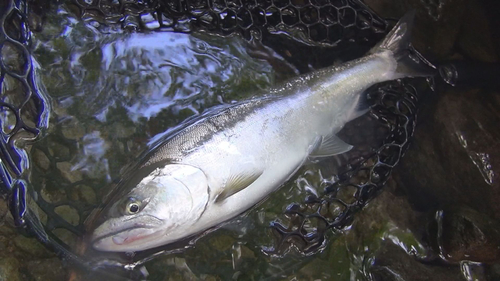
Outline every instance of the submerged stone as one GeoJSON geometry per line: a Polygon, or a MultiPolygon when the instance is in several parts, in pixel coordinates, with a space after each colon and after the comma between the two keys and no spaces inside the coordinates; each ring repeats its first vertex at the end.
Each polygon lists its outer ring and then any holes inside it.
{"type": "Polygon", "coordinates": [[[30,275],[34,278],[32,279],[38,281],[53,280],[53,281],[60,280],[65,280],[66,275],[66,271],[65,271],[61,262],[58,258],[54,257],[54,258],[39,260],[30,261],[27,265],[27,268],[29,269],[30,275]]]}
{"type": "Polygon", "coordinates": [[[0,280],[17,281],[18,281],[22,280],[20,275],[19,272],[19,261],[16,259],[12,257],[5,257],[7,258],[0,259],[0,280]]]}
{"type": "Polygon", "coordinates": [[[73,170],[73,166],[71,163],[67,162],[60,162],[56,164],[58,169],[59,169],[63,177],[72,183],[82,180],[82,172],[78,170],[73,170]]]}
{"type": "Polygon", "coordinates": [[[468,207],[460,207],[438,212],[438,227],[441,236],[437,237],[442,256],[451,262],[458,262],[466,260],[475,262],[490,263],[500,260],[500,223],[497,221],[468,207]]]}
{"type": "Polygon", "coordinates": [[[54,256],[52,255],[54,254],[49,251],[40,243],[34,238],[29,238],[22,235],[17,235],[14,239],[14,241],[13,241],[17,248],[25,252],[25,253],[30,255],[30,257],[35,258],[44,258],[54,256]]]}
{"type": "Polygon", "coordinates": [[[78,225],[80,221],[80,217],[77,210],[74,208],[68,205],[62,205],[64,206],[59,206],[54,209],[55,213],[62,217],[65,220],[69,223],[75,226],[77,226],[78,225]]]}
{"type": "Polygon", "coordinates": [[[371,280],[382,281],[416,280],[432,280],[449,281],[464,280],[460,272],[456,266],[448,267],[427,265],[418,261],[398,246],[390,242],[383,242],[380,249],[377,252],[374,259],[373,265],[370,269],[370,273],[373,279],[371,280]]]}

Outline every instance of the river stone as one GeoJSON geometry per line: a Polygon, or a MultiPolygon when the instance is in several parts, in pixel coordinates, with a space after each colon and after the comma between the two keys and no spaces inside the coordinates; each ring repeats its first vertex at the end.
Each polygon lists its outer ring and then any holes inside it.
{"type": "Polygon", "coordinates": [[[18,281],[22,280],[19,271],[19,261],[16,259],[12,257],[8,257],[0,259],[0,280],[11,281],[18,281]]]}
{"type": "Polygon", "coordinates": [[[417,261],[415,258],[408,254],[398,246],[389,241],[385,241],[377,252],[370,271],[373,280],[380,281],[397,281],[401,280],[410,281],[438,280],[443,281],[449,281],[464,280],[461,273],[457,267],[436,266],[426,265],[417,261]]]}
{"type": "Polygon", "coordinates": [[[50,162],[49,158],[45,155],[45,153],[38,149],[35,149],[33,153],[32,152],[32,157],[33,161],[37,167],[45,171],[47,171],[50,167],[50,162]]]}
{"type": "Polygon", "coordinates": [[[95,191],[90,187],[86,185],[79,185],[72,189],[71,198],[71,200],[76,201],[80,201],[84,202],[88,204],[96,204],[97,202],[95,191]]]}
{"type": "MultiPolygon", "coordinates": [[[[56,203],[67,199],[65,190],[64,189],[60,189],[53,186],[49,186],[46,184],[42,186],[40,193],[40,194],[43,200],[49,203],[56,203]]],[[[48,184],[50,185],[50,181],[48,184]]]]}
{"type": "Polygon", "coordinates": [[[4,65],[9,72],[13,72],[18,75],[25,75],[27,70],[24,66],[28,64],[25,54],[20,46],[16,45],[8,41],[6,41],[0,49],[0,54],[4,65]]]}
{"type": "Polygon", "coordinates": [[[3,221],[4,217],[6,216],[9,211],[9,209],[6,200],[5,200],[2,198],[0,198],[0,221],[3,221]]]}
{"type": "Polygon", "coordinates": [[[28,203],[29,208],[33,211],[33,214],[37,216],[41,223],[45,225],[47,223],[48,217],[47,215],[34,200],[29,200],[28,203]]]}
{"type": "Polygon", "coordinates": [[[63,136],[68,139],[77,140],[82,138],[85,134],[85,130],[84,128],[79,122],[76,118],[72,118],[72,119],[64,124],[64,127],[62,131],[63,136]]]}
{"type": "Polygon", "coordinates": [[[110,132],[114,137],[119,138],[129,138],[136,132],[136,128],[132,124],[128,126],[122,123],[115,123],[111,129],[110,127],[110,132]]]}
{"type": "Polygon", "coordinates": [[[68,205],[62,205],[64,206],[59,206],[54,209],[55,213],[56,213],[69,223],[75,226],[79,224],[80,217],[77,210],[72,207],[68,205]]]}
{"type": "Polygon", "coordinates": [[[221,251],[225,251],[230,249],[235,241],[234,238],[228,235],[217,235],[209,239],[209,242],[212,247],[216,250],[221,251]]]}
{"type": "Polygon", "coordinates": [[[424,211],[435,210],[447,205],[467,205],[480,212],[490,216],[495,219],[500,219],[500,181],[498,177],[500,173],[500,148],[497,144],[500,137],[498,126],[500,122],[500,115],[498,111],[500,107],[500,98],[498,93],[476,90],[461,90],[457,89],[452,91],[444,91],[439,95],[430,95],[426,97],[422,107],[412,146],[401,163],[395,170],[394,176],[396,180],[407,193],[414,206],[424,211]]]}
{"type": "Polygon", "coordinates": [[[54,257],[54,258],[39,260],[35,260],[28,262],[27,267],[31,276],[37,281],[54,280],[52,281],[61,280],[65,280],[66,275],[66,271],[63,267],[61,262],[58,258],[54,257]]]}
{"type": "Polygon", "coordinates": [[[58,141],[57,140],[51,139],[48,143],[48,148],[50,155],[52,155],[56,160],[61,161],[66,161],[70,160],[71,155],[70,154],[70,149],[65,145],[58,141]]]}
{"type": "Polygon", "coordinates": [[[68,230],[62,228],[58,228],[53,231],[54,236],[55,235],[65,243],[71,247],[72,249],[78,239],[78,237],[73,233],[68,230]]]}
{"type": "Polygon", "coordinates": [[[83,180],[82,179],[82,172],[78,170],[74,170],[72,169],[73,165],[71,163],[67,162],[60,162],[56,164],[57,167],[60,171],[63,177],[72,183],[83,180]]]}
{"type": "Polygon", "coordinates": [[[34,238],[30,238],[26,237],[23,235],[17,235],[14,239],[14,243],[18,249],[22,250],[23,251],[31,256],[31,258],[41,258],[52,257],[53,255],[54,254],[49,251],[40,243],[34,238]]]}
{"type": "Polygon", "coordinates": [[[439,221],[439,227],[442,237],[438,237],[441,254],[447,261],[454,262],[469,261],[485,263],[491,263],[500,260],[500,223],[470,208],[464,206],[459,208],[452,208],[442,211],[441,218],[439,221]]]}

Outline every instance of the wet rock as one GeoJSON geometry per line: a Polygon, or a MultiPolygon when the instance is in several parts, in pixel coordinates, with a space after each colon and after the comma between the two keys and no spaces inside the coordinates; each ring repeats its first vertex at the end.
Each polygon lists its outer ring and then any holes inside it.
{"type": "Polygon", "coordinates": [[[71,200],[76,201],[80,201],[84,202],[88,204],[95,204],[97,203],[96,194],[94,190],[90,187],[85,185],[79,185],[72,189],[71,198],[71,200]]]}
{"type": "MultiPolygon", "coordinates": [[[[358,188],[354,186],[350,185],[351,186],[346,186],[339,190],[337,197],[338,199],[347,204],[354,204],[357,199],[355,195],[357,194],[358,190],[358,188]]],[[[337,208],[333,207],[336,204],[332,204],[332,206],[335,210],[337,208]]]]}
{"type": "Polygon", "coordinates": [[[29,273],[32,278],[31,280],[43,281],[48,280],[65,280],[66,272],[62,265],[61,261],[57,258],[50,258],[52,259],[36,260],[28,262],[27,267],[29,269],[29,273]]]}
{"type": "Polygon", "coordinates": [[[0,198],[0,239],[6,239],[10,238],[10,236],[16,235],[17,231],[15,230],[14,221],[6,200],[0,198]]]}
{"type": "Polygon", "coordinates": [[[234,270],[238,271],[243,270],[247,267],[250,262],[255,260],[256,257],[254,252],[250,249],[244,245],[238,244],[239,243],[232,245],[232,261],[234,270]]]}
{"type": "Polygon", "coordinates": [[[214,237],[209,240],[210,245],[216,250],[221,251],[225,251],[231,248],[233,244],[235,241],[233,237],[226,235],[219,235],[214,237]]]}
{"type": "Polygon", "coordinates": [[[46,155],[45,154],[45,153],[38,149],[37,149],[33,151],[32,157],[33,161],[36,166],[41,169],[45,171],[47,171],[50,167],[50,161],[46,155]]]}
{"type": "Polygon", "coordinates": [[[40,208],[34,200],[30,200],[28,204],[29,204],[29,208],[33,211],[33,214],[37,217],[38,217],[41,222],[41,223],[45,225],[47,223],[48,217],[46,213],[40,208]]]}
{"type": "Polygon", "coordinates": [[[192,271],[192,273],[199,277],[203,275],[213,275],[217,276],[223,280],[229,280],[234,273],[232,253],[233,244],[236,242],[235,238],[229,234],[226,234],[224,229],[220,229],[220,230],[198,240],[194,248],[190,249],[184,253],[186,264],[192,271]]]}
{"type": "Polygon", "coordinates": [[[312,259],[303,258],[296,261],[291,267],[300,268],[297,272],[289,275],[287,280],[349,280],[351,276],[350,271],[354,268],[349,259],[349,251],[346,246],[346,242],[345,237],[340,237],[334,241],[328,250],[312,259]]]}
{"type": "Polygon", "coordinates": [[[491,271],[489,266],[480,263],[463,261],[465,262],[460,263],[463,275],[467,278],[467,280],[481,280],[493,281],[500,280],[499,275],[494,272],[491,271]]]}
{"type": "Polygon", "coordinates": [[[500,260],[500,223],[484,215],[466,207],[457,208],[447,209],[443,211],[439,211],[437,215],[438,219],[438,226],[440,237],[437,237],[442,256],[447,260],[451,262],[459,262],[464,260],[476,262],[489,263],[500,260]]]}
{"type": "Polygon", "coordinates": [[[479,212],[490,216],[496,219],[500,219],[500,181],[498,177],[500,173],[500,148],[497,144],[500,137],[500,132],[497,128],[500,121],[500,115],[497,110],[500,106],[500,99],[497,93],[477,90],[463,91],[459,89],[451,91],[441,91],[441,95],[430,95],[426,96],[421,109],[413,143],[402,162],[397,166],[393,175],[395,180],[408,196],[415,208],[424,212],[436,210],[448,205],[467,205],[479,212]]]}
{"type": "MultiPolygon", "coordinates": [[[[175,257],[165,257],[158,259],[152,263],[147,266],[148,270],[153,275],[148,276],[148,280],[163,280],[167,281],[182,280],[196,280],[201,279],[192,272],[185,259],[179,257],[173,256],[175,257]]],[[[201,278],[202,280],[206,280],[205,278],[201,278]]]]}
{"type": "MultiPolygon", "coordinates": [[[[304,265],[296,265],[300,270],[289,277],[294,277],[298,280],[357,280],[366,278],[367,261],[372,261],[377,254],[377,250],[385,243],[397,244],[397,251],[411,259],[415,259],[415,257],[424,258],[429,255],[430,249],[422,242],[422,237],[425,232],[426,215],[413,210],[407,199],[398,189],[394,181],[389,181],[388,185],[380,195],[372,200],[367,207],[357,214],[351,226],[346,230],[333,237],[329,237],[329,241],[333,241],[323,252],[316,255],[312,261],[303,258],[304,265]]],[[[423,273],[417,270],[407,274],[409,278],[400,280],[414,280],[423,273]]],[[[459,267],[454,267],[454,276],[460,275],[459,267]]],[[[391,272],[392,266],[388,265],[386,269],[391,272]]],[[[432,271],[424,267],[427,273],[432,271]]],[[[395,265],[397,270],[399,265],[395,265]]]]}
{"type": "Polygon", "coordinates": [[[19,46],[7,41],[3,45],[0,49],[0,55],[2,58],[4,64],[8,71],[16,73],[18,75],[25,75],[27,70],[25,66],[27,65],[27,59],[23,50],[19,46]]]}
{"type": "Polygon", "coordinates": [[[55,213],[59,215],[60,216],[69,223],[75,226],[79,224],[80,218],[80,217],[77,210],[72,207],[67,205],[62,205],[64,206],[59,206],[54,209],[55,213]]]}
{"type": "Polygon", "coordinates": [[[241,257],[244,258],[254,259],[255,257],[255,253],[249,248],[243,245],[241,247],[241,257]]]}
{"type": "Polygon", "coordinates": [[[17,235],[14,239],[14,243],[18,249],[23,251],[31,256],[31,258],[41,258],[52,257],[54,254],[50,252],[41,244],[34,238],[29,238],[22,235],[17,235]]]}
{"type": "MultiPolygon", "coordinates": [[[[66,106],[62,103],[61,103],[58,102],[53,104],[52,111],[55,117],[63,116],[67,116],[68,114],[68,110],[66,106]]],[[[49,133],[54,133],[56,128],[54,127],[56,126],[49,126],[49,133]]]]}
{"type": "Polygon", "coordinates": [[[58,228],[53,231],[54,235],[55,235],[65,243],[71,247],[77,243],[78,239],[76,235],[68,230],[62,228],[58,228]]]}
{"type": "Polygon", "coordinates": [[[72,169],[73,165],[71,163],[67,162],[60,162],[56,164],[57,167],[60,171],[63,177],[72,183],[82,180],[82,172],[78,170],[74,170],[72,169]]]}
{"type": "Polygon", "coordinates": [[[369,244],[369,248],[377,248],[379,243],[375,239],[391,240],[415,255],[423,258],[429,254],[430,249],[427,245],[425,240],[427,229],[428,218],[427,214],[414,210],[406,196],[402,194],[399,186],[393,179],[389,179],[382,193],[378,196],[362,211],[357,216],[347,237],[348,242],[358,248],[352,250],[359,250],[369,244]]]}
{"type": "Polygon", "coordinates": [[[66,196],[66,192],[62,189],[60,189],[56,187],[45,184],[42,188],[40,192],[42,199],[49,203],[56,203],[67,199],[66,196]]]}
{"type": "Polygon", "coordinates": [[[0,221],[3,221],[3,219],[7,214],[9,210],[7,203],[4,199],[0,198],[0,221]]]}
{"type": "Polygon", "coordinates": [[[48,141],[48,147],[50,155],[54,157],[56,160],[61,161],[66,161],[70,160],[71,154],[70,156],[70,151],[69,147],[61,143],[60,141],[52,139],[49,143],[48,141]]]}
{"type": "Polygon", "coordinates": [[[386,241],[382,243],[381,247],[376,253],[373,265],[369,270],[373,280],[388,281],[395,280],[415,281],[432,280],[449,281],[464,280],[457,266],[452,266],[448,267],[444,266],[437,266],[427,265],[419,262],[413,257],[409,255],[401,248],[391,242],[386,241]]]}
{"type": "MultiPolygon", "coordinates": [[[[485,268],[485,273],[488,277],[489,280],[500,280],[500,264],[496,263],[498,264],[488,265],[486,265],[485,268]]],[[[486,279],[485,277],[484,279],[486,279]]]]}
{"type": "Polygon", "coordinates": [[[203,280],[208,281],[216,281],[220,280],[220,279],[214,276],[210,275],[205,275],[204,277],[203,275],[203,280]]]}
{"type": "Polygon", "coordinates": [[[173,272],[169,277],[164,280],[171,281],[179,281],[183,280],[183,275],[179,272],[173,272]]]}
{"type": "Polygon", "coordinates": [[[17,281],[22,280],[19,271],[19,261],[16,259],[11,257],[8,257],[0,259],[0,280],[17,281]]]}
{"type": "Polygon", "coordinates": [[[65,138],[75,140],[81,139],[85,134],[85,129],[79,122],[76,118],[72,118],[66,123],[65,124],[62,133],[65,138]]]}
{"type": "Polygon", "coordinates": [[[117,138],[128,138],[133,135],[136,131],[136,129],[133,124],[131,124],[128,126],[124,124],[120,123],[115,123],[111,129],[110,127],[110,134],[117,138]]]}
{"type": "Polygon", "coordinates": [[[14,225],[12,217],[9,212],[6,217],[9,220],[4,220],[0,225],[0,240],[4,239],[8,239],[6,238],[17,234],[17,232],[14,228],[14,225]]]}

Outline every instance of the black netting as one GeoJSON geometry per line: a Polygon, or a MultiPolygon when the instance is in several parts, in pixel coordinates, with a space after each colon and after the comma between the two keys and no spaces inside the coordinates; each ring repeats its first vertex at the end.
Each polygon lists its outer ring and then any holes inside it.
{"type": "MultiPolygon", "coordinates": [[[[31,56],[28,15],[35,12],[38,16],[43,15],[44,3],[35,1],[29,6],[23,1],[10,0],[0,5],[0,118],[1,132],[0,149],[1,153],[0,172],[2,191],[9,199],[13,217],[18,226],[25,226],[43,242],[71,261],[83,264],[89,263],[74,253],[73,243],[84,233],[84,220],[99,202],[85,197],[85,189],[94,189],[94,194],[99,194],[95,179],[83,178],[65,182],[55,182],[57,176],[43,175],[43,166],[36,179],[73,195],[63,200],[53,200],[29,186],[30,165],[26,153],[26,142],[39,138],[48,126],[49,104],[43,88],[37,79],[35,65],[31,56]],[[60,217],[60,212],[77,211],[77,221],[70,223],[60,217]]],[[[152,30],[181,32],[202,31],[226,35],[238,33],[245,37],[271,41],[285,31],[289,37],[315,48],[329,46],[339,53],[363,41],[373,45],[386,30],[387,24],[358,0],[282,0],[230,1],[226,0],[156,1],[93,1],[73,0],[67,4],[70,10],[86,21],[91,22],[103,32],[110,29],[152,30]]],[[[356,147],[343,158],[334,182],[325,182],[320,196],[309,195],[304,202],[289,205],[283,216],[272,223],[271,227],[276,243],[266,250],[270,254],[281,255],[292,246],[305,254],[315,253],[325,245],[325,236],[330,229],[340,229],[350,224],[354,214],[379,192],[407,148],[414,129],[417,106],[417,93],[413,87],[405,83],[389,83],[372,88],[367,98],[372,112],[348,125],[341,133],[342,138],[356,147]],[[360,127],[372,128],[360,135],[360,127]]],[[[33,148],[32,156],[41,158],[47,169],[63,165],[75,150],[76,140],[54,137],[50,134],[33,148]]],[[[136,265],[151,258],[152,252],[125,258],[136,265]]],[[[97,261],[97,267],[104,263],[97,261]]],[[[62,135],[56,131],[52,135],[62,135]]]]}
{"type": "Polygon", "coordinates": [[[17,226],[25,226],[24,215],[27,210],[26,196],[27,192],[27,170],[29,163],[24,148],[26,141],[36,140],[47,127],[49,110],[47,99],[38,81],[31,57],[29,46],[30,42],[30,34],[27,23],[27,5],[22,1],[5,1],[0,7],[0,16],[2,20],[0,38],[0,92],[1,136],[0,149],[1,153],[0,172],[2,191],[10,197],[10,206],[17,226]]]}
{"type": "Polygon", "coordinates": [[[333,183],[326,183],[320,196],[310,195],[306,197],[304,202],[291,204],[287,207],[283,217],[273,222],[271,226],[275,239],[275,244],[266,250],[269,254],[280,255],[293,248],[304,254],[314,253],[323,248],[328,229],[339,230],[349,225],[352,221],[354,213],[366,205],[381,189],[389,178],[392,170],[399,161],[407,149],[415,127],[418,95],[414,86],[402,82],[398,83],[392,82],[384,85],[378,85],[368,93],[368,98],[371,108],[371,114],[355,120],[346,126],[339,134],[344,140],[354,145],[353,150],[344,155],[346,164],[342,166],[333,183]],[[356,129],[360,127],[364,130],[356,129]]]}
{"type": "Polygon", "coordinates": [[[357,0],[327,0],[323,1],[313,0],[270,0],[256,1],[198,0],[184,1],[180,0],[166,1],[94,1],[72,0],[82,18],[107,24],[107,28],[114,23],[124,29],[143,30],[169,30],[185,32],[193,30],[213,31],[219,34],[227,35],[238,32],[247,37],[252,36],[252,31],[259,33],[265,31],[289,30],[294,29],[303,33],[300,37],[309,42],[316,44],[320,43],[335,44],[347,42],[346,38],[364,40],[374,32],[380,33],[386,29],[386,22],[374,14],[363,4],[357,0]]]}

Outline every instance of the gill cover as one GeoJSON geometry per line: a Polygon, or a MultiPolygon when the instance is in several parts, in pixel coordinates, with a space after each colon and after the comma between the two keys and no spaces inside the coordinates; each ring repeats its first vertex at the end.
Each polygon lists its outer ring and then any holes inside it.
{"type": "Polygon", "coordinates": [[[92,244],[95,249],[103,251],[113,251],[117,252],[138,251],[159,246],[171,242],[172,236],[181,231],[196,221],[202,214],[208,201],[208,191],[207,180],[203,171],[193,166],[180,164],[170,164],[157,168],[146,176],[129,193],[115,201],[109,210],[108,219],[94,230],[92,238],[92,244]]]}

